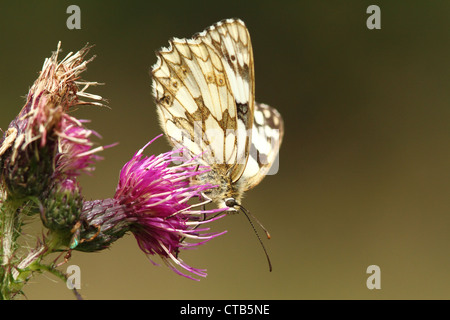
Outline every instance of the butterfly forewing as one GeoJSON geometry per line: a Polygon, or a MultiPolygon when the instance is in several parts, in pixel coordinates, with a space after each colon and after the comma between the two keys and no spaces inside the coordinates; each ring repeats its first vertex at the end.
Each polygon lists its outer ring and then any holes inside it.
{"type": "Polygon", "coordinates": [[[162,126],[172,142],[177,147],[184,146],[188,151],[190,157],[198,156],[202,152],[202,161],[224,175],[229,175],[233,182],[238,180],[244,171],[250,148],[250,137],[248,133],[251,132],[254,102],[253,63],[253,56],[249,34],[243,22],[239,20],[225,20],[214,25],[190,39],[171,39],[169,47],[161,50],[158,54],[159,59],[153,68],[153,92],[155,97],[162,126]]]}

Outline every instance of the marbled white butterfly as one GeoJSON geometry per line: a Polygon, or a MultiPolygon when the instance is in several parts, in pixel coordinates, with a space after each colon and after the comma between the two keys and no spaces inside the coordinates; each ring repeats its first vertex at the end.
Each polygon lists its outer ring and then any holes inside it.
{"type": "Polygon", "coordinates": [[[172,38],[168,48],[162,48],[157,54],[158,60],[152,68],[153,90],[161,125],[173,146],[187,150],[186,156],[190,158],[197,157],[198,164],[210,166],[212,170],[199,176],[200,182],[208,182],[219,186],[204,195],[206,199],[214,202],[220,207],[226,207],[235,212],[241,208],[245,214],[249,213],[240,205],[243,193],[257,185],[269,171],[277,157],[284,131],[283,121],[278,111],[267,105],[255,102],[254,97],[254,67],[252,46],[249,33],[243,21],[236,19],[227,19],[213,25],[189,39],[172,38]]]}

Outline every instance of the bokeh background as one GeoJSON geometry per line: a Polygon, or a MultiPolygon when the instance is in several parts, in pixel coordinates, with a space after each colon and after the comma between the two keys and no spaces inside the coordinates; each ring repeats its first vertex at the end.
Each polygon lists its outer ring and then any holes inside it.
{"type": "MultiPolygon", "coordinates": [[[[160,133],[151,91],[150,67],[157,61],[154,52],[172,37],[188,37],[223,18],[238,17],[245,21],[250,31],[254,50],[257,100],[275,106],[285,118],[286,133],[280,154],[280,171],[246,194],[244,204],[270,229],[272,240],[264,240],[273,263],[273,272],[269,273],[264,254],[244,215],[230,216],[215,224],[214,231],[229,230],[226,234],[193,251],[184,252],[183,259],[192,266],[208,268],[208,277],[197,282],[180,277],[164,266],[153,266],[139,249],[132,234],[118,241],[108,251],[92,254],[75,252],[69,263],[81,267],[81,293],[85,299],[450,299],[450,169],[449,165],[450,109],[450,3],[445,1],[234,1],[172,1],[1,1],[0,9],[0,127],[5,129],[21,108],[28,89],[36,78],[44,60],[62,40],[63,54],[78,50],[88,42],[96,45],[90,52],[98,56],[83,75],[84,79],[106,83],[90,91],[108,98],[110,109],[84,106],[73,115],[93,120],[88,126],[103,135],[102,144],[121,142],[118,146],[103,152],[105,160],[98,163],[94,174],[80,179],[86,199],[110,198],[114,193],[120,169],[136,150],[160,133]],[[71,3],[81,6],[82,30],[68,30],[66,9],[71,3]],[[372,3],[381,7],[381,30],[368,30],[366,9],[372,3]],[[373,263],[381,268],[381,290],[368,290],[366,268],[373,263]]],[[[62,282],[52,276],[40,275],[24,288],[28,299],[74,299],[73,295],[62,282]]],[[[148,151],[159,154],[170,149],[165,140],[160,138],[148,151]]],[[[41,226],[35,222],[25,228],[26,233],[41,234],[41,226]]]]}

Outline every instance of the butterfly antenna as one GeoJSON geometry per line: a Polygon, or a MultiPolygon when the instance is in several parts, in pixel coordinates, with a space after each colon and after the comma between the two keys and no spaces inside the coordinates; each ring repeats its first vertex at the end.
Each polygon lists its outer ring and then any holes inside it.
{"type": "Polygon", "coordinates": [[[253,218],[259,225],[263,230],[265,232],[268,239],[271,239],[271,236],[267,229],[263,226],[263,225],[257,218],[257,217],[252,214],[251,213],[251,212],[245,209],[245,208],[241,206],[240,205],[241,209],[245,210],[247,214],[253,218]]]}
{"type": "Polygon", "coordinates": [[[249,215],[257,221],[258,223],[266,233],[268,237],[268,239],[270,239],[270,235],[267,231],[257,219],[247,210],[242,206],[238,204],[237,204],[244,214],[248,220],[256,235],[263,249],[267,259],[269,267],[269,270],[271,273],[272,269],[272,265],[267,251],[255,227],[249,216],[249,215]]]}

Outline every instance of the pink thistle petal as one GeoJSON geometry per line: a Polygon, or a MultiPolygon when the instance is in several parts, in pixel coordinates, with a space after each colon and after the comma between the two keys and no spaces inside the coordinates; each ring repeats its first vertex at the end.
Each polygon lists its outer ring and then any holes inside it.
{"type": "Polygon", "coordinates": [[[115,144],[93,148],[93,143],[90,138],[92,135],[100,137],[98,133],[92,130],[86,128],[81,124],[88,121],[81,121],[64,114],[61,123],[61,130],[58,134],[59,138],[59,143],[58,152],[56,156],[56,166],[55,177],[62,176],[73,178],[78,176],[82,173],[91,173],[94,169],[93,165],[96,161],[104,159],[96,154],[96,153],[110,147],[114,146],[115,144]]]}
{"type": "Polygon", "coordinates": [[[210,229],[205,227],[196,228],[224,217],[217,214],[227,209],[201,210],[199,204],[189,205],[189,200],[193,198],[202,198],[202,192],[215,187],[209,184],[192,184],[190,179],[208,170],[204,167],[198,168],[194,161],[186,161],[180,166],[170,166],[174,161],[180,162],[181,157],[175,155],[183,150],[170,151],[157,156],[144,156],[142,151],[157,138],[155,138],[138,151],[135,154],[129,162],[125,164],[120,173],[118,186],[114,197],[120,204],[129,208],[126,212],[128,218],[134,220],[131,229],[141,250],[148,255],[159,255],[168,266],[177,273],[191,279],[196,279],[180,271],[179,268],[197,276],[206,277],[205,270],[190,267],[178,257],[179,249],[191,249],[227,232],[215,233],[206,233],[210,229]],[[195,242],[188,242],[188,240],[195,240],[195,242]]]}

